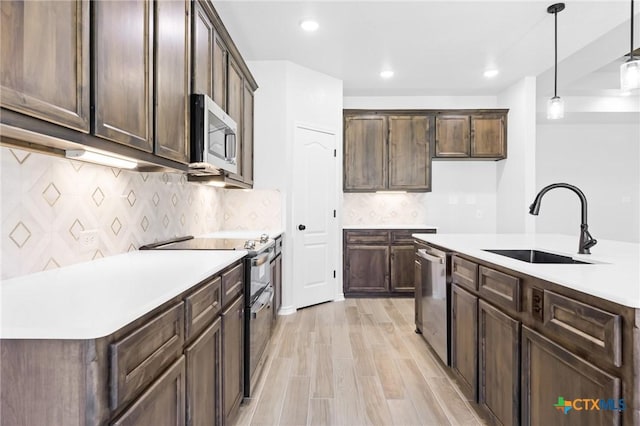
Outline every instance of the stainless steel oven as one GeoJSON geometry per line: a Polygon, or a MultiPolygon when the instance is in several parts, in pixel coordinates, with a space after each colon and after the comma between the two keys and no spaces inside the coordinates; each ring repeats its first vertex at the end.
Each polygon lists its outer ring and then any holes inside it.
{"type": "Polygon", "coordinates": [[[244,366],[245,370],[244,381],[244,394],[247,398],[251,396],[253,387],[259,376],[265,361],[265,352],[272,333],[274,291],[271,280],[270,263],[274,256],[274,249],[273,245],[259,255],[249,259],[246,264],[246,273],[250,280],[250,296],[245,299],[245,346],[250,349],[245,354],[244,366]]]}
{"type": "Polygon", "coordinates": [[[195,238],[191,236],[182,237],[163,242],[155,243],[140,247],[141,250],[149,249],[164,250],[245,250],[249,253],[244,260],[245,279],[244,286],[244,397],[251,397],[252,386],[260,375],[261,368],[264,364],[266,349],[271,336],[274,318],[272,313],[274,290],[272,285],[270,263],[275,254],[275,242],[265,234],[254,239],[202,238],[195,238]]]}
{"type": "Polygon", "coordinates": [[[417,317],[421,320],[416,326],[426,340],[445,364],[450,365],[450,319],[448,314],[450,310],[450,268],[448,268],[448,257],[446,253],[432,247],[418,248],[417,255],[420,260],[421,272],[422,276],[420,278],[421,288],[418,293],[420,300],[416,300],[416,307],[421,311],[417,317]]]}

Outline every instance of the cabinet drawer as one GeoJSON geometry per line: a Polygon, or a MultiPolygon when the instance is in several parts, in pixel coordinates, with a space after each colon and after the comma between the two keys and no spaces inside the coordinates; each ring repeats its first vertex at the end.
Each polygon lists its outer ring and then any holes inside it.
{"type": "Polygon", "coordinates": [[[454,283],[473,291],[477,291],[478,264],[473,263],[454,255],[452,263],[452,279],[454,283]]]}
{"type": "Polygon", "coordinates": [[[521,281],[520,279],[480,265],[479,272],[479,281],[478,285],[480,295],[486,299],[495,303],[496,305],[520,312],[521,308],[521,281]]]}
{"type": "Polygon", "coordinates": [[[544,295],[544,328],[571,346],[584,349],[588,353],[616,366],[621,367],[621,317],[567,297],[545,290],[544,295]]]}
{"type": "Polygon", "coordinates": [[[184,304],[180,302],[157,316],[122,339],[111,344],[110,349],[111,362],[110,375],[111,389],[110,404],[111,408],[115,409],[122,404],[129,401],[159,375],[161,371],[177,358],[182,351],[184,339],[184,304]]]}
{"type": "Polygon", "coordinates": [[[391,231],[391,244],[412,244],[415,240],[412,236],[412,234],[416,234],[435,233],[435,229],[414,229],[410,230],[391,231]]]}
{"type": "Polygon", "coordinates": [[[345,231],[345,240],[347,244],[354,243],[366,243],[385,244],[389,244],[389,235],[388,231],[369,230],[365,231],[345,231]]]}
{"type": "Polygon", "coordinates": [[[156,425],[160,422],[164,425],[171,426],[183,426],[185,418],[185,359],[183,355],[155,382],[123,413],[114,421],[110,425],[115,426],[156,425]]]}
{"type": "Polygon", "coordinates": [[[187,340],[196,335],[208,325],[214,318],[221,308],[221,277],[216,278],[190,294],[185,299],[185,339],[187,340]]]}
{"type": "Polygon", "coordinates": [[[240,263],[232,269],[226,272],[222,276],[222,306],[226,306],[231,301],[242,292],[244,283],[244,274],[243,263],[240,263]]]}

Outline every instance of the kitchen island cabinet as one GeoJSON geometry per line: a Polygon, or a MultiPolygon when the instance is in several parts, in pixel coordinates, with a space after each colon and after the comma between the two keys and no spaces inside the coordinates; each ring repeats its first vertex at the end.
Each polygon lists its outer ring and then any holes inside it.
{"type": "Polygon", "coordinates": [[[599,241],[603,255],[568,255],[593,264],[532,264],[508,258],[486,251],[499,248],[535,248],[570,254],[575,248],[575,239],[564,236],[530,235],[426,235],[419,236],[416,241],[453,253],[452,291],[451,366],[462,388],[496,424],[554,424],[564,420],[571,424],[636,424],[640,418],[640,335],[640,298],[637,256],[640,251],[637,244],[599,241]],[[586,410],[583,399],[597,400],[598,409],[586,410]],[[572,406],[566,416],[562,411],[566,400],[572,406]],[[473,381],[477,379],[477,394],[472,395],[473,381]],[[470,354],[477,357],[477,364],[467,359],[470,354]]]}
{"type": "Polygon", "coordinates": [[[237,413],[237,407],[242,396],[243,332],[242,308],[244,300],[241,290],[224,306],[220,289],[225,275],[236,278],[235,270],[244,271],[241,259],[247,252],[171,252],[151,251],[131,253],[81,264],[3,282],[3,319],[0,372],[3,376],[0,425],[33,424],[96,425],[108,424],[129,425],[152,424],[230,424],[237,413]],[[20,305],[26,296],[41,309],[40,316],[32,312],[21,315],[14,304],[20,305]],[[229,396],[231,405],[224,402],[222,389],[225,383],[241,387],[229,396]],[[95,280],[84,289],[78,278],[93,268],[95,280]],[[170,284],[180,266],[183,270],[184,283],[170,284]],[[153,285],[132,281],[131,277],[144,277],[153,285]],[[37,297],[45,299],[54,306],[48,308],[37,297]],[[65,296],[64,291],[73,291],[73,297],[65,296]],[[42,294],[34,297],[34,290],[39,288],[42,294]],[[77,305],[85,296],[93,298],[77,305]],[[117,295],[129,294],[125,300],[117,295]],[[49,314],[57,315],[46,321],[49,314]]]}
{"type": "Polygon", "coordinates": [[[477,351],[478,343],[477,324],[478,301],[477,297],[454,284],[451,290],[451,368],[458,381],[460,388],[468,399],[477,400],[478,378],[478,358],[477,351]]]}

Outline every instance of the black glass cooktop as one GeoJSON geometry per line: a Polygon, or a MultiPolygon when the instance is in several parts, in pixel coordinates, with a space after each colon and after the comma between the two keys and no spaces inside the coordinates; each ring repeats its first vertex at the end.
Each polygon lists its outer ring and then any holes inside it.
{"type": "Polygon", "coordinates": [[[152,249],[157,250],[246,250],[252,253],[259,253],[265,248],[273,244],[273,240],[270,239],[264,242],[257,240],[218,238],[196,238],[189,236],[147,245],[140,247],[140,250],[148,250],[152,249]]]}

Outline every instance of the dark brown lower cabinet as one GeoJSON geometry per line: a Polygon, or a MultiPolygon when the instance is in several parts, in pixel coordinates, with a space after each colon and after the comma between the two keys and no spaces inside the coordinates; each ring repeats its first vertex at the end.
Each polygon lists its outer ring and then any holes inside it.
{"type": "Polygon", "coordinates": [[[409,245],[405,246],[390,246],[391,256],[391,260],[390,265],[391,273],[390,288],[392,292],[401,292],[410,293],[414,291],[415,282],[413,265],[415,260],[415,249],[413,245],[409,245]]]}
{"type": "Polygon", "coordinates": [[[116,426],[166,425],[171,426],[181,426],[185,424],[185,359],[183,355],[163,374],[116,420],[112,424],[116,426]]]}
{"type": "Polygon", "coordinates": [[[607,403],[611,402],[620,409],[621,387],[620,379],[604,371],[574,354],[531,329],[523,325],[522,334],[522,424],[527,426],[532,425],[549,425],[556,424],[582,426],[611,425],[619,425],[621,414],[617,409],[593,409],[591,401],[575,401],[579,399],[605,399],[607,403]],[[565,414],[561,407],[561,398],[574,404],[572,408],[565,414]]]}
{"type": "Polygon", "coordinates": [[[389,245],[382,246],[348,245],[345,252],[345,293],[358,292],[389,292],[389,245]]]}
{"type": "Polygon", "coordinates": [[[375,297],[398,296],[413,296],[416,276],[414,272],[415,250],[413,234],[436,233],[436,228],[390,229],[345,229],[343,234],[344,240],[344,271],[343,275],[344,281],[343,288],[345,296],[371,296],[375,297]]]}
{"type": "Polygon", "coordinates": [[[189,346],[185,350],[187,370],[186,383],[186,407],[187,411],[186,424],[188,426],[221,425],[221,410],[219,404],[221,393],[221,319],[218,319],[211,325],[189,346]]]}
{"type": "Polygon", "coordinates": [[[478,402],[493,416],[496,423],[506,425],[519,424],[519,385],[520,359],[519,355],[520,343],[520,323],[480,299],[478,305],[479,359],[478,402]]]}
{"type": "Polygon", "coordinates": [[[478,330],[477,326],[478,310],[478,298],[454,284],[451,291],[451,367],[464,394],[473,401],[477,400],[478,380],[478,330]]]}
{"type": "Polygon", "coordinates": [[[222,387],[223,391],[222,398],[223,416],[225,425],[231,424],[237,414],[243,395],[243,325],[244,321],[243,316],[243,312],[244,300],[242,296],[235,301],[222,313],[222,387]]]}

